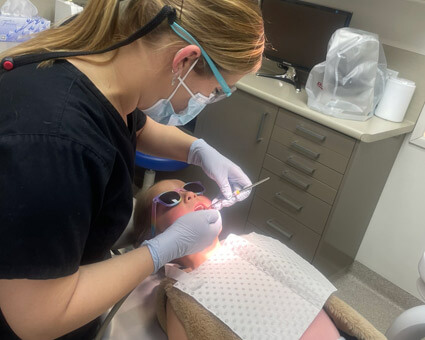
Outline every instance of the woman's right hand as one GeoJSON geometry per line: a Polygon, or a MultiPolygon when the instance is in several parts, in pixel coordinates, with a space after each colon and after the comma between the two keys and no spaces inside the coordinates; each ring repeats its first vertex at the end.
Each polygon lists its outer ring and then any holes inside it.
{"type": "Polygon", "coordinates": [[[211,245],[222,229],[222,222],[220,213],[216,210],[203,210],[190,213],[183,216],[178,219],[168,228],[162,233],[150,240],[145,241],[141,244],[147,246],[151,254],[154,264],[154,272],[157,272],[162,266],[171,261],[178,258],[201,251],[211,245]]]}

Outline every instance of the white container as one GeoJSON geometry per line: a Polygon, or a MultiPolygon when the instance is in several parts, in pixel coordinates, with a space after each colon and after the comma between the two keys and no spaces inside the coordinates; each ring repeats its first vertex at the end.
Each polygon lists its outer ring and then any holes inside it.
{"type": "Polygon", "coordinates": [[[376,109],[375,114],[377,116],[384,119],[395,122],[402,122],[415,90],[416,86],[414,82],[406,79],[398,78],[389,78],[387,81],[384,93],[382,98],[376,109]]]}
{"type": "Polygon", "coordinates": [[[0,42],[22,42],[30,39],[31,35],[50,28],[50,21],[41,17],[35,17],[29,18],[0,15],[0,42]]]}

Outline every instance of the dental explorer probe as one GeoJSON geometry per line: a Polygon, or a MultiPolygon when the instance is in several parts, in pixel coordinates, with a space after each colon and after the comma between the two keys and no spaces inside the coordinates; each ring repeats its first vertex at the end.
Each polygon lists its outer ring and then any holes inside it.
{"type": "MultiPolygon", "coordinates": [[[[229,199],[235,197],[241,193],[251,189],[269,180],[270,178],[271,177],[267,177],[251,185],[245,187],[239,190],[236,190],[229,199]]],[[[209,206],[207,209],[209,209],[217,204],[218,203],[228,199],[224,198],[219,200],[218,200],[209,206]]]]}

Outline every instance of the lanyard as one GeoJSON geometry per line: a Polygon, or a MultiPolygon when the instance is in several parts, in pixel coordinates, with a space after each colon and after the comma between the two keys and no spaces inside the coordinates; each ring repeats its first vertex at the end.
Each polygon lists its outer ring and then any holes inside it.
{"type": "Polygon", "coordinates": [[[39,63],[47,60],[79,56],[102,54],[129,44],[149,33],[157,27],[167,18],[170,25],[173,24],[176,18],[176,10],[170,6],[166,5],[161,10],[153,19],[125,40],[105,49],[98,51],[86,51],[64,52],[51,52],[31,54],[13,57],[5,57],[0,63],[1,67],[0,71],[4,70],[9,71],[17,67],[33,63],[39,63]]]}

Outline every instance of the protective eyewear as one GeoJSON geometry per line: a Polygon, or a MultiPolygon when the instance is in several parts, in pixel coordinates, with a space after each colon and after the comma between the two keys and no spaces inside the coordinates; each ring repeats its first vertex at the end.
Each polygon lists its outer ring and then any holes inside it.
{"type": "MultiPolygon", "coordinates": [[[[209,97],[203,96],[205,95],[198,94],[198,96],[193,93],[190,89],[184,82],[188,74],[186,74],[181,80],[181,84],[189,93],[192,97],[199,101],[200,99],[202,102],[202,104],[208,105],[222,100],[228,97],[226,93],[222,90],[217,88],[211,93],[209,97]]],[[[233,85],[230,89],[231,93],[235,92],[238,89],[234,86],[233,85]]],[[[170,96],[171,99],[171,97],[176,92],[172,92],[174,93],[170,96]]]]}
{"type": "Polygon", "coordinates": [[[153,198],[152,204],[151,225],[151,237],[155,237],[156,217],[156,210],[158,203],[166,207],[173,207],[178,205],[182,201],[182,197],[180,193],[181,191],[188,192],[192,192],[198,195],[202,195],[205,191],[205,187],[199,182],[191,182],[184,184],[182,188],[177,189],[164,192],[153,198]]]}
{"type": "Polygon", "coordinates": [[[222,88],[221,92],[222,92],[223,96],[218,97],[217,93],[217,99],[212,102],[216,102],[220,100],[230,96],[234,91],[227,84],[223,77],[218,70],[214,63],[202,47],[193,36],[177,23],[173,22],[170,26],[176,34],[189,43],[195,45],[199,47],[202,55],[210,67],[215,77],[222,88]]]}

